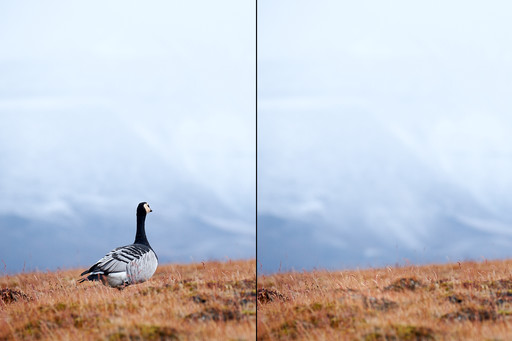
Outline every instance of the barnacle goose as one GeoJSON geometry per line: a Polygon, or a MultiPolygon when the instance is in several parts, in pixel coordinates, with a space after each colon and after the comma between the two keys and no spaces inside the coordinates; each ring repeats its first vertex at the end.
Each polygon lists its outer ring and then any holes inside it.
{"type": "Polygon", "coordinates": [[[147,213],[153,212],[147,202],[141,202],[137,208],[137,228],[135,240],[133,244],[119,247],[111,251],[89,269],[81,274],[81,276],[88,275],[88,276],[79,280],[79,284],[85,281],[96,281],[100,280],[104,284],[121,289],[128,285],[143,282],[147,280],[153,275],[157,268],[158,262],[158,258],[148,242],[145,231],[145,221],[147,213]]]}

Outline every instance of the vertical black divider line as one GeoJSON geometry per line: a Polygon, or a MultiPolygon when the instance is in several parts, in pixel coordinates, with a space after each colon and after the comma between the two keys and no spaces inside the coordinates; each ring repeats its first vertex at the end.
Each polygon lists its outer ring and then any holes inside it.
{"type": "Polygon", "coordinates": [[[256,294],[256,337],[257,339],[258,304],[257,300],[258,262],[258,2],[259,1],[255,0],[255,126],[255,192],[255,227],[256,231],[255,235],[256,241],[255,243],[256,247],[255,253],[256,257],[255,261],[256,271],[256,286],[255,290],[256,294]]]}

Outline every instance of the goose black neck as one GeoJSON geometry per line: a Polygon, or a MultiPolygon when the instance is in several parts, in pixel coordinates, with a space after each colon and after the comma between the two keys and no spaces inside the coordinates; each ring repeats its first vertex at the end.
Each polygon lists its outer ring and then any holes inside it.
{"type": "Polygon", "coordinates": [[[150,247],[149,243],[146,236],[145,229],[145,224],[146,214],[137,214],[137,230],[135,239],[134,244],[142,244],[147,246],[150,247]]]}

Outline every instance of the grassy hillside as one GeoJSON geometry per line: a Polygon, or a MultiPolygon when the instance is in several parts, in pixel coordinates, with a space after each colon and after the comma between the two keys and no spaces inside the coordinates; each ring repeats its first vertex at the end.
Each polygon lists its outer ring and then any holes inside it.
{"type": "Polygon", "coordinates": [[[502,261],[467,262],[444,265],[434,265],[362,270],[358,271],[286,273],[258,277],[258,322],[258,340],[329,340],[333,339],[360,340],[512,340],[512,260],[502,261]]]}
{"type": "Polygon", "coordinates": [[[256,285],[255,260],[242,261],[212,262],[188,265],[161,265],[151,280],[144,283],[127,287],[122,291],[104,286],[99,282],[76,283],[81,270],[74,270],[43,273],[38,272],[0,277],[0,339],[87,340],[254,340],[256,336],[256,285]]]}

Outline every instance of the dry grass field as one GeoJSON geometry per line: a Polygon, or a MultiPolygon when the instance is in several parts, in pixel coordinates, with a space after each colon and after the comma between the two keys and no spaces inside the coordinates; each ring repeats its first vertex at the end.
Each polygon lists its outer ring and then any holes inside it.
{"type": "Polygon", "coordinates": [[[284,273],[258,277],[257,307],[258,315],[258,340],[458,340],[512,340],[512,260],[500,261],[468,262],[442,265],[413,266],[336,272],[319,271],[298,273],[284,273]]]}
{"type": "Polygon", "coordinates": [[[51,272],[39,272],[0,276],[0,340],[27,340],[31,339],[50,340],[254,340],[256,336],[256,277],[254,260],[242,261],[212,262],[187,265],[162,265],[149,281],[120,290],[107,287],[97,282],[76,283],[82,269],[51,272]]]}

